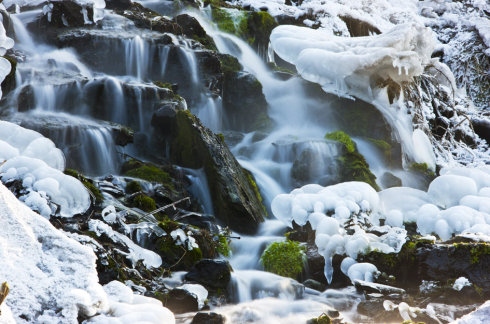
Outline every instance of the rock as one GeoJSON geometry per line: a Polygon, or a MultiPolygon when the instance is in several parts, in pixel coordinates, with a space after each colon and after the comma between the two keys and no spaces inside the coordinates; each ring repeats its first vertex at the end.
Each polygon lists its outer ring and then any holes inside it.
{"type": "Polygon", "coordinates": [[[216,50],[216,46],[213,39],[208,35],[207,35],[205,31],[199,23],[196,18],[193,17],[186,14],[182,14],[173,18],[173,22],[179,25],[182,29],[183,34],[187,36],[188,38],[193,39],[201,43],[204,47],[209,49],[216,50]]]}
{"type": "Polygon", "coordinates": [[[162,16],[156,12],[150,9],[146,8],[140,4],[135,2],[132,2],[129,7],[123,8],[119,8],[116,12],[121,15],[133,21],[137,27],[142,28],[148,29],[164,33],[165,32],[171,33],[177,35],[182,35],[183,32],[181,27],[174,22],[162,16]]]}
{"type": "Polygon", "coordinates": [[[400,178],[397,177],[390,172],[385,172],[381,177],[380,179],[381,183],[384,188],[398,187],[402,186],[402,182],[400,178]]]}
{"type": "Polygon", "coordinates": [[[219,260],[203,259],[194,265],[194,267],[185,275],[185,279],[188,280],[197,282],[203,285],[207,288],[220,289],[226,289],[231,278],[231,273],[232,269],[228,261],[223,260],[219,260]]]}
{"type": "Polygon", "coordinates": [[[343,21],[344,21],[351,35],[351,37],[355,37],[368,36],[375,34],[381,34],[381,31],[376,27],[365,21],[360,20],[356,18],[349,16],[342,16],[342,15],[338,17],[343,21]]]}
{"type": "Polygon", "coordinates": [[[364,280],[356,280],[358,279],[354,280],[354,286],[360,291],[368,293],[377,293],[385,295],[396,294],[402,295],[406,293],[404,289],[394,287],[382,284],[363,281],[364,280]]]}
{"type": "Polygon", "coordinates": [[[227,147],[222,138],[203,126],[197,117],[186,111],[177,111],[175,132],[172,137],[170,156],[172,162],[185,167],[197,169],[204,168],[211,194],[216,218],[235,231],[242,233],[254,233],[265,215],[265,211],[260,194],[252,177],[245,173],[227,147]]]}
{"type": "Polygon", "coordinates": [[[490,144],[490,121],[487,119],[472,119],[472,124],[476,134],[481,138],[486,140],[488,144],[489,142],[490,144]]]}
{"type": "Polygon", "coordinates": [[[303,282],[303,284],[304,286],[321,292],[325,290],[325,285],[320,282],[313,279],[308,279],[303,282]]]}
{"type": "Polygon", "coordinates": [[[113,136],[115,144],[121,146],[125,146],[130,143],[133,143],[134,135],[134,131],[128,127],[120,126],[121,127],[117,127],[113,128],[113,136]]]}
{"type": "Polygon", "coordinates": [[[2,82],[1,84],[2,96],[5,96],[16,87],[16,80],[15,75],[16,73],[17,61],[14,55],[10,55],[8,54],[3,57],[6,59],[10,62],[11,68],[10,72],[9,73],[2,82]]]}
{"type": "Polygon", "coordinates": [[[262,85],[252,74],[246,73],[225,73],[223,84],[223,106],[228,122],[228,128],[240,131],[248,131],[260,129],[264,129],[271,125],[271,121],[268,117],[267,110],[268,105],[262,90],[262,85]]]}
{"type": "MultiPolygon", "coordinates": [[[[56,0],[51,1],[52,6],[51,17],[50,21],[48,21],[47,15],[43,16],[42,21],[47,25],[53,26],[58,28],[67,27],[79,27],[83,26],[87,23],[84,16],[83,12],[84,8],[73,0],[66,0],[64,1],[56,0]]],[[[93,6],[88,6],[85,8],[88,21],[93,22],[93,6]]]]}
{"type": "Polygon", "coordinates": [[[198,312],[193,318],[191,324],[224,324],[226,321],[225,317],[219,314],[213,312],[207,313],[202,312],[198,312]]]}
{"type": "Polygon", "coordinates": [[[154,113],[151,120],[151,125],[155,128],[159,130],[159,132],[165,136],[171,135],[174,131],[174,123],[176,116],[176,108],[178,107],[178,103],[174,102],[164,102],[154,113]]]}
{"type": "Polygon", "coordinates": [[[380,298],[376,298],[378,299],[373,299],[362,301],[357,305],[357,311],[359,314],[367,316],[372,319],[372,322],[377,323],[402,323],[403,319],[400,315],[398,309],[395,309],[391,311],[386,311],[382,304],[384,299],[380,298]]]}
{"type": "Polygon", "coordinates": [[[266,54],[269,43],[269,37],[272,31],[278,24],[274,18],[268,12],[264,11],[254,11],[250,13],[247,19],[247,35],[245,35],[246,39],[251,40],[251,46],[255,48],[259,53],[266,54]]]}
{"type": "Polygon", "coordinates": [[[176,288],[171,290],[167,296],[166,300],[165,307],[169,308],[172,312],[177,314],[189,312],[194,312],[199,310],[199,306],[198,297],[187,290],[180,288],[176,288]]]}
{"type": "Polygon", "coordinates": [[[132,3],[130,0],[105,0],[106,4],[106,9],[113,9],[126,10],[130,8],[132,3]]]}

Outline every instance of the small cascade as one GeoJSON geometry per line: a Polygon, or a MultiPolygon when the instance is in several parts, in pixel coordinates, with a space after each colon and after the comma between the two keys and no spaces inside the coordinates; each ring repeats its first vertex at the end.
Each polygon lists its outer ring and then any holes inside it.
{"type": "Polygon", "coordinates": [[[205,214],[209,214],[212,215],[214,210],[211,195],[209,189],[207,180],[206,175],[203,169],[193,170],[195,169],[185,169],[187,176],[191,183],[191,185],[188,189],[192,194],[192,195],[198,199],[200,203],[205,214]]]}
{"type": "Polygon", "coordinates": [[[131,75],[137,76],[138,79],[141,80],[145,77],[146,72],[149,71],[148,67],[149,63],[148,61],[150,56],[148,55],[149,51],[149,47],[138,34],[132,38],[125,41],[126,70],[126,74],[131,75]]]}

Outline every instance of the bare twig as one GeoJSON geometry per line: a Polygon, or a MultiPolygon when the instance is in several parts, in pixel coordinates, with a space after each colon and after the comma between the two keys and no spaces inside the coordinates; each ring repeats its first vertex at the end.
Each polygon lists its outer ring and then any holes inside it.
{"type": "Polygon", "coordinates": [[[190,202],[190,197],[186,197],[184,198],[172,203],[159,208],[149,213],[145,214],[139,218],[138,219],[137,221],[139,221],[142,219],[151,215],[153,215],[161,211],[168,209],[169,207],[173,207],[174,211],[175,210],[177,209],[175,205],[184,201],[189,200],[190,202]]]}

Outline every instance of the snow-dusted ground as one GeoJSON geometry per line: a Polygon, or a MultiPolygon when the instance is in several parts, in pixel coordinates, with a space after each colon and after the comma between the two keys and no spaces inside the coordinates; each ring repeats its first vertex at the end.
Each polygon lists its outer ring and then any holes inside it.
{"type": "Polygon", "coordinates": [[[4,185],[0,183],[0,226],[2,233],[0,240],[0,280],[9,283],[10,292],[2,307],[1,323],[21,323],[26,322],[49,323],[78,323],[78,315],[90,316],[99,315],[90,320],[95,323],[135,323],[139,321],[149,323],[174,323],[173,315],[158,300],[133,294],[130,288],[119,282],[112,282],[103,287],[99,284],[95,263],[96,257],[91,249],[68,237],[51,225],[49,221],[31,210],[14,196],[4,185]]]}

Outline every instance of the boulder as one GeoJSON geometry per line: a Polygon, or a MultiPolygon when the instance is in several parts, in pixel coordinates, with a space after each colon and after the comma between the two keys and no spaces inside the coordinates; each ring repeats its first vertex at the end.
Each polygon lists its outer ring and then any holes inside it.
{"type": "Polygon", "coordinates": [[[182,14],[173,18],[173,22],[180,26],[184,35],[191,39],[193,39],[201,43],[204,47],[209,49],[216,50],[216,46],[213,39],[207,34],[196,18],[186,14],[182,14]]]}
{"type": "Polygon", "coordinates": [[[199,310],[199,303],[198,298],[196,295],[185,289],[180,288],[176,288],[171,290],[167,296],[165,306],[168,308],[174,313],[180,314],[178,313],[194,312],[199,310]]]}
{"type": "Polygon", "coordinates": [[[228,261],[223,260],[219,260],[203,259],[194,265],[194,267],[185,275],[185,279],[188,280],[197,282],[203,285],[207,288],[220,289],[226,289],[231,278],[231,273],[232,269],[228,261]]]}
{"type": "Polygon", "coordinates": [[[225,317],[219,314],[213,312],[207,313],[202,312],[198,312],[194,317],[192,320],[191,324],[224,324],[226,321],[225,317]]]}
{"type": "Polygon", "coordinates": [[[209,187],[212,197],[215,215],[223,224],[240,233],[253,234],[266,214],[259,191],[252,177],[243,170],[229,150],[223,139],[202,125],[199,119],[186,110],[178,110],[176,116],[176,125],[170,149],[170,157],[172,162],[184,167],[197,169],[203,168],[206,174],[209,187]]]}
{"type": "Polygon", "coordinates": [[[84,8],[80,5],[76,2],[72,0],[52,0],[51,3],[52,7],[50,15],[50,20],[48,20],[48,15],[43,16],[42,20],[45,24],[53,26],[58,28],[67,27],[80,27],[85,25],[86,23],[93,22],[93,10],[92,6],[88,6],[84,8]],[[84,17],[84,9],[86,10],[86,17],[84,17]],[[87,22],[85,18],[89,19],[87,22]]]}
{"type": "Polygon", "coordinates": [[[130,0],[105,0],[106,5],[106,9],[111,9],[126,10],[130,8],[132,3],[130,0]]]}

